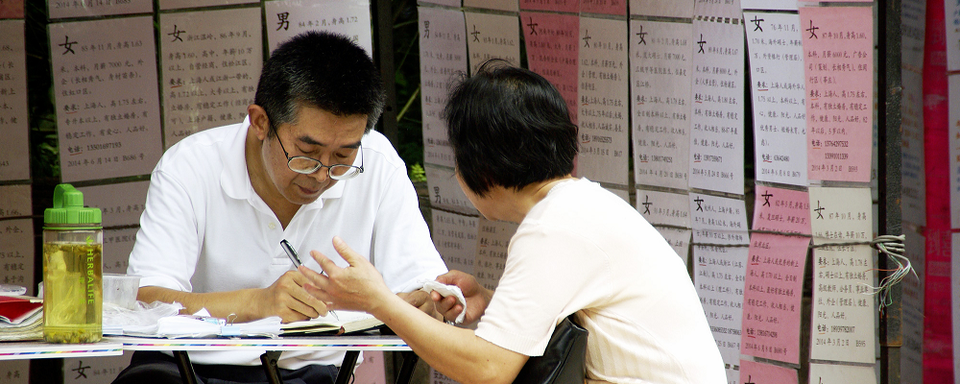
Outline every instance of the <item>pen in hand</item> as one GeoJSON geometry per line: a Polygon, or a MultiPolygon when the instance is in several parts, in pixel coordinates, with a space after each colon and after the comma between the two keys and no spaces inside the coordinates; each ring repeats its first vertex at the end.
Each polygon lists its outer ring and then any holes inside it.
{"type": "MultiPolygon", "coordinates": [[[[302,264],[297,252],[289,243],[286,239],[283,239],[279,242],[282,248],[290,259],[296,268],[299,268],[302,264]]],[[[328,311],[335,319],[340,320],[336,314],[332,309],[328,311]]],[[[322,274],[326,275],[325,272],[321,271],[322,274]]]]}

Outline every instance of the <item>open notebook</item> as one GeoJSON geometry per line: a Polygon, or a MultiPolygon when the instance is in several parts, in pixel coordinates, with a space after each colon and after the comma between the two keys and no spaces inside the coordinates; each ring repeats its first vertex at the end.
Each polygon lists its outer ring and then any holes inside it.
{"type": "Polygon", "coordinates": [[[338,310],[330,312],[325,316],[314,319],[281,324],[281,336],[311,335],[320,334],[329,334],[336,335],[368,330],[381,327],[384,323],[368,313],[355,311],[338,310]]]}

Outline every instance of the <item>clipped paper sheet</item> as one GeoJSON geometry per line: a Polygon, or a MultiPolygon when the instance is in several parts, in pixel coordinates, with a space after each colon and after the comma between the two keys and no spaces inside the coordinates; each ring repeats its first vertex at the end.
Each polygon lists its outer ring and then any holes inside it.
{"type": "Polygon", "coordinates": [[[807,137],[803,55],[798,14],[744,12],[750,68],[751,88],[753,99],[753,125],[756,158],[755,169],[757,180],[800,186],[807,186],[807,155],[806,146],[797,144],[805,142],[807,137]]]}
{"type": "Polygon", "coordinates": [[[791,10],[796,11],[798,0],[740,0],[742,9],[747,10],[747,9],[754,10],[791,10]]]}
{"type": "Polygon", "coordinates": [[[216,6],[231,5],[254,3],[259,3],[259,1],[253,0],[158,0],[160,10],[208,7],[216,6]]]}
{"type": "Polygon", "coordinates": [[[370,11],[370,2],[366,0],[325,0],[317,1],[289,0],[287,1],[268,1],[264,3],[264,10],[266,17],[266,28],[270,52],[291,37],[310,30],[318,30],[334,32],[344,35],[351,39],[366,50],[368,55],[373,55],[372,30],[372,23],[370,11]]]}
{"type": "Polygon", "coordinates": [[[855,384],[874,384],[878,382],[876,375],[876,369],[872,366],[863,366],[841,365],[811,363],[809,369],[809,383],[832,383],[855,384]]]}
{"type": "Polygon", "coordinates": [[[103,262],[103,272],[108,273],[116,273],[125,274],[129,263],[129,256],[133,248],[139,227],[114,229],[108,228],[103,230],[103,252],[102,256],[103,262]]]}
{"type": "Polygon", "coordinates": [[[742,354],[796,364],[800,364],[800,336],[801,312],[803,293],[803,277],[810,238],[798,236],[785,236],[761,233],[753,233],[749,250],[749,259],[746,270],[743,315],[743,331],[742,354]]]}
{"type": "Polygon", "coordinates": [[[960,228],[960,188],[960,75],[955,74],[948,76],[949,98],[948,130],[949,134],[949,171],[951,224],[951,228],[956,229],[960,228]]]}
{"type": "Polygon", "coordinates": [[[96,1],[88,0],[79,1],[71,0],[52,0],[46,2],[48,6],[49,16],[52,19],[120,15],[142,13],[153,13],[153,5],[151,0],[96,1]]]}
{"type": "Polygon", "coordinates": [[[629,9],[631,15],[655,16],[681,18],[691,18],[693,15],[694,1],[662,0],[629,0],[629,9]]]}
{"type": "Polygon", "coordinates": [[[473,274],[475,269],[476,250],[477,248],[478,218],[434,209],[432,213],[432,230],[434,243],[448,269],[462,271],[468,274],[473,274]]]}
{"type": "Polygon", "coordinates": [[[693,22],[694,37],[693,54],[693,70],[690,160],[690,187],[742,195],[744,191],[744,33],[738,18],[727,23],[717,19],[698,16],[693,22]]]}
{"type": "Polygon", "coordinates": [[[632,120],[633,169],[636,184],[655,186],[684,190],[689,189],[690,151],[692,57],[692,25],[688,23],[665,22],[644,20],[630,20],[630,101],[632,120]]]}
{"type": "Polygon", "coordinates": [[[49,28],[60,155],[61,173],[63,182],[71,182],[150,174],[161,154],[160,118],[153,17],[143,16],[52,24],[49,28]]]}
{"type": "Polygon", "coordinates": [[[524,10],[531,10],[546,11],[570,13],[578,13],[580,8],[580,0],[553,0],[549,1],[537,0],[519,0],[519,9],[524,10]]]}
{"type": "Polygon", "coordinates": [[[944,1],[944,9],[946,32],[947,70],[954,71],[960,70],[960,2],[952,1],[944,1]]]}
{"type": "Polygon", "coordinates": [[[873,142],[873,51],[873,16],[871,8],[857,7],[837,7],[811,8],[801,7],[799,11],[801,20],[806,81],[809,180],[870,182],[873,142]]]}
{"type": "Polygon", "coordinates": [[[104,227],[137,225],[144,210],[149,181],[137,181],[132,182],[82,187],[76,188],[83,193],[85,206],[101,209],[104,227]]]}
{"type": "Polygon", "coordinates": [[[467,74],[468,68],[464,14],[460,11],[426,7],[418,7],[420,34],[419,43],[424,157],[425,162],[450,167],[454,166],[453,154],[449,144],[446,124],[440,116],[453,83],[458,78],[458,74],[467,74]]]}
{"type": "Polygon", "coordinates": [[[862,242],[869,242],[872,238],[872,206],[869,188],[833,188],[811,187],[810,191],[812,226],[814,246],[813,259],[813,298],[810,339],[811,359],[844,362],[871,363],[875,361],[875,329],[876,299],[870,287],[876,285],[875,250],[862,242]]]}
{"type": "Polygon", "coordinates": [[[810,204],[810,199],[807,192],[780,188],[756,184],[756,200],[754,206],[753,229],[759,231],[804,234],[811,235],[810,204]]]}
{"type": "Polygon", "coordinates": [[[0,220],[0,265],[4,265],[4,272],[0,279],[0,283],[17,285],[27,287],[27,295],[36,295],[36,284],[34,280],[35,262],[41,255],[35,255],[34,244],[34,224],[32,218],[20,219],[0,220]]]}
{"type": "Polygon", "coordinates": [[[686,193],[682,194],[650,190],[637,189],[636,194],[636,208],[647,221],[654,225],[664,225],[687,228],[691,228],[690,208],[689,197],[686,193]]]}
{"type": "Polygon", "coordinates": [[[479,8],[512,12],[518,11],[518,0],[463,0],[463,7],[479,8]]]}
{"type": "Polygon", "coordinates": [[[717,246],[693,244],[694,272],[694,283],[704,309],[707,320],[715,339],[724,363],[734,369],[727,369],[728,379],[736,379],[737,365],[739,366],[742,334],[742,322],[744,294],[744,277],[748,252],[748,247],[717,246]]]}
{"type": "Polygon", "coordinates": [[[19,185],[0,185],[0,219],[14,218],[32,216],[32,204],[31,185],[27,184],[21,184],[19,185]]]}
{"type": "Polygon", "coordinates": [[[580,151],[577,159],[576,174],[591,180],[624,186],[628,184],[629,128],[629,106],[627,34],[627,21],[584,17],[580,18],[579,77],[578,97],[580,102],[578,117],[580,151]]]}
{"type": "MultiPolygon", "coordinates": [[[[902,297],[901,301],[902,313],[902,334],[903,340],[900,365],[901,377],[901,384],[923,384],[923,348],[924,326],[924,296],[925,285],[922,278],[925,274],[925,266],[926,238],[918,232],[904,229],[905,239],[904,243],[906,250],[904,254],[910,261],[916,275],[910,274],[902,282],[902,297]]],[[[954,292],[953,297],[957,297],[958,292],[954,292]]]]}
{"type": "MultiPolygon", "coordinates": [[[[25,46],[25,20],[0,20],[0,54],[3,58],[0,62],[0,118],[0,132],[3,132],[3,138],[0,142],[0,181],[25,180],[30,179],[29,130],[26,59],[25,46]]],[[[1,12],[4,5],[0,5],[1,12]]],[[[22,12],[22,1],[20,5],[22,12]]]]}
{"type": "Polygon", "coordinates": [[[474,271],[474,275],[482,286],[488,289],[495,290],[504,271],[507,257],[508,244],[518,228],[518,224],[502,221],[492,221],[480,216],[478,222],[479,230],[477,246],[476,267],[474,271]]]}
{"type": "Polygon", "coordinates": [[[601,14],[619,16],[626,15],[626,10],[627,0],[581,0],[580,9],[580,13],[601,14]]]}
{"type": "Polygon", "coordinates": [[[467,214],[478,215],[479,213],[466,196],[459,184],[455,176],[452,168],[437,166],[427,163],[424,167],[428,183],[428,194],[431,206],[467,214]]]}
{"type": "Polygon", "coordinates": [[[470,75],[475,73],[477,68],[487,60],[495,58],[502,59],[516,66],[520,66],[520,40],[519,17],[515,15],[506,15],[471,12],[464,12],[467,31],[467,47],[469,54],[470,75]]]}
{"type": "Polygon", "coordinates": [[[5,0],[0,3],[0,19],[24,19],[24,0],[5,0]]]}
{"type": "Polygon", "coordinates": [[[247,113],[247,107],[252,104],[263,61],[259,8],[240,8],[223,10],[173,13],[161,13],[160,20],[161,70],[163,80],[164,136],[167,149],[190,134],[210,128],[242,122],[247,113]]]}
{"type": "Polygon", "coordinates": [[[763,383],[792,384],[799,384],[798,370],[779,366],[746,360],[742,360],[740,367],[740,376],[744,384],[750,383],[757,384],[763,383]]]}
{"type": "Polygon", "coordinates": [[[541,75],[557,88],[566,102],[570,118],[574,124],[578,124],[578,85],[577,81],[579,41],[579,17],[575,15],[568,15],[533,12],[524,12],[520,15],[525,41],[528,69],[541,75]]]}
{"type": "Polygon", "coordinates": [[[691,229],[686,228],[679,228],[653,225],[654,227],[660,234],[667,241],[677,254],[683,261],[685,266],[689,266],[690,260],[691,229]]]}
{"type": "Polygon", "coordinates": [[[694,243],[704,244],[747,245],[749,241],[745,202],[741,200],[696,193],[690,193],[690,212],[692,221],[693,237],[694,243]]]}

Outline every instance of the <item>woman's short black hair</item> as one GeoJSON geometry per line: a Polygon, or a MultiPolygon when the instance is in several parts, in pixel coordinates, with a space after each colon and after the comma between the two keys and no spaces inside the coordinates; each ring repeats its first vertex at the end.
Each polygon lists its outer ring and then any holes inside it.
{"type": "Polygon", "coordinates": [[[512,66],[502,60],[494,59],[484,63],[475,74],[462,80],[452,90],[443,112],[447,124],[449,141],[453,149],[457,171],[468,188],[479,196],[484,196],[494,185],[518,190],[530,184],[568,175],[572,172],[578,148],[578,127],[571,121],[566,104],[558,90],[543,77],[529,70],[512,66]]]}
{"type": "Polygon", "coordinates": [[[368,117],[366,131],[370,130],[375,125],[383,110],[385,102],[385,93],[379,72],[365,50],[344,35],[321,31],[309,31],[293,37],[274,50],[262,69],[255,96],[254,102],[265,110],[270,122],[269,135],[274,136],[278,125],[296,123],[299,107],[303,105],[316,107],[339,116],[364,115],[368,117]]]}

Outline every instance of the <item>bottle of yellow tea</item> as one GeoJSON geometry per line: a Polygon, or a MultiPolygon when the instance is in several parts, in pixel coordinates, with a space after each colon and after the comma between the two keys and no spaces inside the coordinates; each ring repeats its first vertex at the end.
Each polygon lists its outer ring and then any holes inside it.
{"type": "Polygon", "coordinates": [[[92,343],[102,340],[102,215],[100,209],[84,207],[82,193],[69,184],[60,184],[55,187],[52,208],[47,208],[44,213],[43,242],[43,336],[45,341],[53,343],[92,343]]]}

